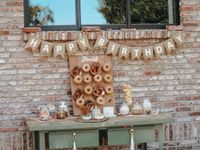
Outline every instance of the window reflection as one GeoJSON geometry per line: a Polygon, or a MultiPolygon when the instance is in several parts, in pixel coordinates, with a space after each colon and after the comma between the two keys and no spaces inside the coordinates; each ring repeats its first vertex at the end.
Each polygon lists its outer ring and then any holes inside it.
{"type": "MultiPolygon", "coordinates": [[[[134,0],[131,5],[131,22],[134,23],[169,23],[168,10],[168,1],[171,1],[169,0],[134,0]]],[[[172,9],[172,6],[171,4],[171,8],[172,9]]],[[[173,11],[171,10],[171,12],[173,11]]]]}
{"type": "Polygon", "coordinates": [[[74,25],[76,24],[75,17],[75,0],[33,0],[29,0],[29,24],[30,26],[55,25],[74,25]]]}
{"type": "Polygon", "coordinates": [[[94,24],[92,25],[99,24],[97,25],[112,24],[125,24],[126,22],[125,11],[126,13],[125,1],[123,0],[85,0],[81,0],[81,24],[85,25],[94,24]]]}

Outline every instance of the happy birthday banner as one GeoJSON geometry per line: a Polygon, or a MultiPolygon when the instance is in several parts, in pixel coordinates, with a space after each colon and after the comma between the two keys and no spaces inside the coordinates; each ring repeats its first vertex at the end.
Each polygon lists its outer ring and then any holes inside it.
{"type": "Polygon", "coordinates": [[[146,60],[156,58],[160,58],[161,55],[175,53],[177,49],[181,47],[183,43],[183,36],[181,33],[177,33],[179,34],[176,34],[172,37],[160,43],[153,45],[145,47],[133,47],[120,44],[117,43],[109,40],[101,36],[98,37],[93,47],[90,46],[89,41],[86,36],[83,36],[74,41],[72,41],[65,43],[56,43],[44,41],[38,38],[34,37],[30,38],[25,46],[25,48],[34,52],[38,52],[41,56],[45,56],[49,57],[53,56],[54,58],[60,55],[63,59],[67,54],[70,58],[70,55],[74,54],[79,51],[83,51],[82,52],[90,50],[105,50],[105,55],[117,56],[121,59],[125,59],[126,60],[130,58],[132,60],[138,60],[142,59],[146,60]]]}

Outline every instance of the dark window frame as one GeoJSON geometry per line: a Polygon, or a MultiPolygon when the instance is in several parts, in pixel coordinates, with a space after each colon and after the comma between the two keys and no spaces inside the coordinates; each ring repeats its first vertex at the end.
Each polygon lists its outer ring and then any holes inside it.
{"type": "Polygon", "coordinates": [[[75,13],[76,25],[54,25],[36,26],[29,26],[28,17],[29,19],[28,12],[29,4],[29,0],[24,0],[24,23],[25,27],[41,27],[43,31],[54,31],[73,30],[82,30],[80,29],[84,26],[100,26],[102,30],[103,29],[114,29],[127,28],[146,29],[165,29],[166,25],[179,25],[180,23],[179,0],[173,0],[173,14],[174,22],[176,23],[170,24],[149,24],[151,23],[146,24],[142,23],[140,24],[132,24],[131,22],[130,3],[134,0],[124,0],[126,4],[126,22],[125,24],[121,24],[103,25],[93,24],[85,25],[81,25],[81,4],[80,0],[75,0],[75,9],[76,9],[75,13]]]}

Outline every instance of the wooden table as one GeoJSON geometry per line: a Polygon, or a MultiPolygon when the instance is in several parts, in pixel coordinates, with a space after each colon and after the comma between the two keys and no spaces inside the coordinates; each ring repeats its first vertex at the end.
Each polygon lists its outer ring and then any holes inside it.
{"type": "Polygon", "coordinates": [[[137,145],[137,143],[147,143],[159,141],[159,149],[161,150],[163,146],[164,139],[163,130],[163,124],[167,123],[171,123],[175,121],[171,117],[160,115],[155,116],[151,115],[143,115],[135,116],[137,115],[131,116],[120,116],[112,118],[104,122],[92,123],[82,123],[74,121],[74,118],[72,117],[62,120],[58,120],[40,121],[36,119],[25,119],[26,124],[29,131],[33,133],[34,139],[34,146],[36,150],[45,150],[46,148],[51,149],[72,148],[73,139],[75,138],[77,147],[96,147],[104,145],[123,145],[130,144],[130,129],[134,129],[134,141],[137,145]]]}

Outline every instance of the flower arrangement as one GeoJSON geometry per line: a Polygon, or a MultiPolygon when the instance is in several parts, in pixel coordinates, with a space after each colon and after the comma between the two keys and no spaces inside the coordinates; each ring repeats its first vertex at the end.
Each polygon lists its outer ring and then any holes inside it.
{"type": "Polygon", "coordinates": [[[124,99],[126,104],[130,107],[132,106],[132,93],[131,95],[132,90],[132,86],[128,84],[123,84],[122,86],[122,90],[124,94],[124,99]]]}

